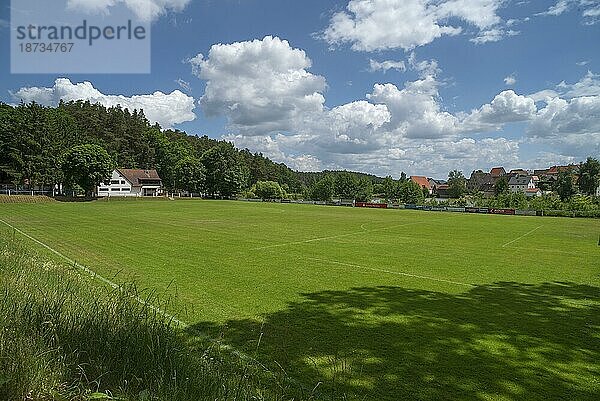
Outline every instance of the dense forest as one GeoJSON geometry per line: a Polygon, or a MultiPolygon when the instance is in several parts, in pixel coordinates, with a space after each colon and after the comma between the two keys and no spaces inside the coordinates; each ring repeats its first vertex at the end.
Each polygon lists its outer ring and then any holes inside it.
{"type": "Polygon", "coordinates": [[[4,183],[28,187],[52,186],[66,181],[63,165],[70,150],[79,145],[96,145],[106,150],[115,167],[128,168],[157,169],[167,191],[187,190],[201,192],[211,195],[231,196],[246,190],[250,191],[257,182],[272,181],[278,183],[287,194],[310,194],[313,186],[327,178],[325,182],[348,181],[348,176],[355,184],[369,187],[383,180],[372,175],[334,171],[314,173],[304,173],[293,171],[284,164],[274,162],[259,153],[253,153],[246,149],[236,149],[230,143],[203,136],[190,135],[178,130],[164,130],[157,124],[151,125],[141,110],[130,111],[117,106],[108,108],[88,101],[62,102],[56,107],[45,107],[35,103],[14,106],[0,103],[0,183],[4,183]]]}

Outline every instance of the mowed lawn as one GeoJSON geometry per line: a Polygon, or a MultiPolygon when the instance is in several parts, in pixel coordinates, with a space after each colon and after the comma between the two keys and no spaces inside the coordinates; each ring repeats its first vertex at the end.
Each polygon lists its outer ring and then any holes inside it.
{"type": "MultiPolygon", "coordinates": [[[[272,369],[285,373],[321,397],[378,400],[560,400],[600,400],[600,221],[596,220],[346,208],[305,205],[183,200],[170,201],[134,200],[130,201],[0,205],[0,218],[71,258],[116,281],[134,281],[141,287],[177,297],[182,319],[193,325],[188,335],[206,332],[257,358],[272,369]]],[[[1,231],[7,236],[11,231],[5,226],[1,231]]]]}

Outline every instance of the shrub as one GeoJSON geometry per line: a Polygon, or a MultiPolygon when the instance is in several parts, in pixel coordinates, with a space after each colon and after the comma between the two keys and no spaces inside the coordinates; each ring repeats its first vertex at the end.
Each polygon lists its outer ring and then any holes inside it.
{"type": "Polygon", "coordinates": [[[285,192],[278,182],[270,181],[259,181],[251,188],[250,192],[254,193],[258,198],[265,199],[281,199],[285,197],[285,192]]]}

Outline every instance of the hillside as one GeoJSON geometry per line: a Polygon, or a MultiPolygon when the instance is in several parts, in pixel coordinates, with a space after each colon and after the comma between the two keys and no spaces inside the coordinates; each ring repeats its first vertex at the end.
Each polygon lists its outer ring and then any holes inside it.
{"type": "MultiPolygon", "coordinates": [[[[49,186],[62,181],[61,160],[66,151],[76,145],[89,143],[102,146],[113,157],[116,167],[127,168],[157,169],[167,190],[175,189],[177,178],[176,166],[178,161],[188,158],[200,159],[205,152],[225,142],[210,138],[205,135],[193,135],[177,130],[164,130],[157,124],[151,125],[146,118],[143,111],[125,109],[117,106],[108,108],[85,101],[62,102],[55,108],[42,106],[36,103],[22,104],[15,107],[0,103],[0,183],[12,183],[20,185],[49,186]]],[[[243,169],[244,188],[248,188],[258,181],[276,181],[285,186],[287,191],[300,194],[310,185],[325,175],[336,175],[340,172],[330,171],[315,173],[306,173],[294,171],[284,164],[274,162],[260,153],[253,153],[247,149],[236,149],[236,156],[243,169]]],[[[376,182],[378,177],[360,173],[354,173],[376,182]]]]}

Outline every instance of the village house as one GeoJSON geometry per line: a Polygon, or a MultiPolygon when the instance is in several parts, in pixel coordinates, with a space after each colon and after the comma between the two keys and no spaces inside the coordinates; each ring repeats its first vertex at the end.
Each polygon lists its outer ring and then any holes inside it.
{"type": "Polygon", "coordinates": [[[413,182],[417,183],[422,189],[426,189],[430,196],[433,192],[433,191],[432,187],[428,178],[423,176],[411,176],[410,179],[413,182]]]}
{"type": "Polygon", "coordinates": [[[439,196],[439,192],[440,193],[438,189],[441,187],[447,187],[447,181],[430,178],[428,178],[431,190],[430,193],[435,196],[439,196]]]}
{"type": "Polygon", "coordinates": [[[521,169],[513,169],[507,174],[512,175],[529,175],[529,173],[527,170],[521,169]]]}
{"type": "Polygon", "coordinates": [[[506,175],[507,174],[505,169],[502,167],[495,167],[490,170],[490,175],[495,178],[498,178],[506,175]]]}
{"type": "Polygon", "coordinates": [[[477,170],[472,172],[470,177],[467,181],[467,191],[475,193],[481,193],[486,196],[493,196],[495,193],[495,185],[497,181],[502,176],[493,177],[491,173],[486,173],[481,170],[477,170]]]}
{"type": "Polygon", "coordinates": [[[542,190],[539,188],[532,188],[525,190],[525,195],[528,197],[541,197],[543,194],[542,190]]]}
{"type": "Polygon", "coordinates": [[[534,176],[538,177],[538,181],[537,186],[544,191],[550,191],[552,190],[560,172],[568,171],[574,174],[578,173],[579,165],[569,165],[565,166],[553,166],[549,168],[545,169],[537,169],[533,171],[534,176]]]}
{"type": "Polygon", "coordinates": [[[532,176],[512,176],[508,183],[510,192],[513,193],[521,192],[525,193],[527,190],[536,189],[536,184],[532,176]]]}
{"type": "Polygon", "coordinates": [[[106,181],[97,188],[98,197],[152,197],[162,195],[162,181],[156,170],[152,169],[148,170],[140,169],[114,169],[110,179],[106,181]]]}
{"type": "Polygon", "coordinates": [[[442,198],[448,198],[450,197],[449,190],[449,185],[447,184],[439,184],[441,185],[437,185],[434,189],[434,193],[437,197],[442,198]]]}

